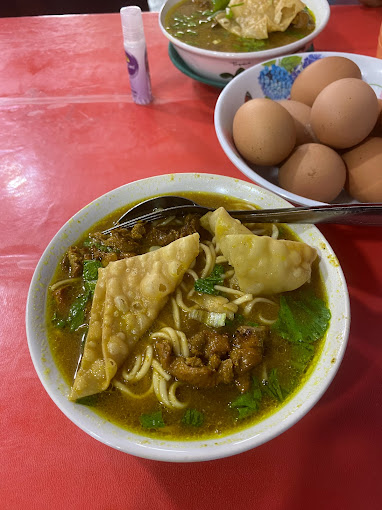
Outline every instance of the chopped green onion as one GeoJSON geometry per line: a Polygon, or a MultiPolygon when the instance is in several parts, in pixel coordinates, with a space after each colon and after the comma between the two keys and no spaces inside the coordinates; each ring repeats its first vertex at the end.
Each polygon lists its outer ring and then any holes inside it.
{"type": "Polygon", "coordinates": [[[226,317],[226,313],[210,312],[203,310],[191,310],[189,313],[190,318],[194,319],[211,327],[221,327],[225,325],[226,317]]]}

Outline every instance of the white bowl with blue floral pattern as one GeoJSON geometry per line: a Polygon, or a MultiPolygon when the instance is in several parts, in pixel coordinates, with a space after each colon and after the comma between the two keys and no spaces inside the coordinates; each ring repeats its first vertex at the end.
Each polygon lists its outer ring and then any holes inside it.
{"type": "Polygon", "coordinates": [[[313,14],[315,18],[316,26],[312,33],[292,43],[268,50],[248,52],[220,52],[199,48],[183,42],[170,34],[166,29],[165,19],[169,10],[182,0],[166,0],[159,13],[159,27],[170,42],[170,51],[176,51],[182,61],[182,67],[187,66],[191,73],[206,83],[223,86],[243,71],[262,61],[291,53],[310,49],[313,41],[316,37],[327,25],[330,15],[330,6],[327,0],[304,0],[305,4],[313,14]]]}
{"type": "MultiPolygon", "coordinates": [[[[233,141],[232,132],[233,119],[236,112],[241,105],[249,99],[266,97],[275,100],[289,99],[292,85],[297,76],[309,65],[319,59],[329,56],[342,56],[350,59],[356,63],[362,72],[362,78],[374,89],[378,98],[382,98],[382,60],[376,58],[354,54],[330,52],[312,52],[295,54],[284,56],[256,65],[240,74],[225,87],[220,95],[216,104],[214,119],[217,137],[224,151],[233,164],[252,181],[293,203],[299,205],[313,206],[324,204],[289,192],[278,186],[278,167],[262,167],[248,163],[238,152],[233,141]]],[[[340,203],[352,203],[356,202],[343,190],[335,202],[340,203]]]]}

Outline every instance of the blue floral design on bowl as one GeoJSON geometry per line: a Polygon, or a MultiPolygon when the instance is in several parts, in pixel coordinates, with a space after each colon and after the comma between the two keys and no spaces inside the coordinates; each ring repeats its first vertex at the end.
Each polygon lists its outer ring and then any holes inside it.
{"type": "Polygon", "coordinates": [[[264,63],[263,68],[260,73],[258,79],[259,84],[264,95],[268,98],[274,100],[288,99],[290,96],[290,91],[293,83],[297,76],[309,65],[323,56],[318,53],[312,53],[305,57],[295,55],[287,57],[283,57],[264,63]]]}

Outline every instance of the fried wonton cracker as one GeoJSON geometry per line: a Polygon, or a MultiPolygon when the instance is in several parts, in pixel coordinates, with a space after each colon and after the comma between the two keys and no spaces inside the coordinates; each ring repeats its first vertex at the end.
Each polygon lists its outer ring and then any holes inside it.
{"type": "Polygon", "coordinates": [[[112,262],[104,269],[99,269],[99,275],[93,298],[88,332],[83,355],[69,398],[73,400],[104,391],[108,387],[118,368],[123,364],[134,345],[154,321],[172,293],[180,283],[185,273],[199,253],[199,234],[196,233],[179,239],[160,249],[141,255],[112,262]]]}
{"type": "Polygon", "coordinates": [[[226,30],[240,37],[259,39],[267,39],[270,32],[285,31],[289,26],[297,14],[305,8],[305,4],[298,0],[231,0],[228,5],[233,17],[227,18],[225,12],[218,13],[215,18],[226,30]]]}
{"type": "Polygon", "coordinates": [[[201,218],[201,225],[215,235],[217,245],[235,271],[235,276],[242,291],[256,295],[262,294],[269,295],[297,289],[311,279],[311,266],[317,255],[316,250],[303,242],[276,239],[266,236],[257,236],[239,222],[231,217],[224,208],[220,208],[215,211],[207,214],[201,218]]]}

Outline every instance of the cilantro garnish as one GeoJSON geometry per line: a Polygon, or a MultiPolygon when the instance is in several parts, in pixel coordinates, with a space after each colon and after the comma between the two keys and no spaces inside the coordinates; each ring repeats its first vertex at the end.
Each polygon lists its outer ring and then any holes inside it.
{"type": "Polygon", "coordinates": [[[163,419],[161,410],[153,413],[149,414],[142,414],[140,417],[140,422],[142,427],[144,428],[151,429],[160,428],[165,426],[163,419]]]}
{"type": "Polygon", "coordinates": [[[192,409],[187,409],[182,418],[181,421],[183,425],[187,425],[196,427],[200,427],[204,422],[204,414],[196,410],[191,408],[192,409]]]}
{"type": "Polygon", "coordinates": [[[54,312],[52,316],[52,322],[55,326],[56,327],[60,329],[64,328],[66,325],[66,320],[60,317],[57,313],[58,312],[54,312]]]}
{"type": "Polygon", "coordinates": [[[314,354],[314,345],[307,343],[301,343],[299,344],[293,344],[291,364],[294,368],[300,372],[304,372],[307,366],[312,358],[314,354]]]}
{"type": "Polygon", "coordinates": [[[86,281],[93,281],[98,279],[98,268],[102,267],[102,263],[98,260],[84,260],[83,265],[83,279],[86,281]]]}
{"type": "Polygon", "coordinates": [[[91,293],[89,292],[78,296],[70,307],[67,322],[70,326],[70,331],[74,331],[80,327],[84,323],[85,317],[85,307],[91,293]]]}
{"type": "Polygon", "coordinates": [[[98,277],[98,268],[103,266],[99,260],[84,260],[83,265],[83,269],[84,291],[76,297],[69,310],[67,319],[58,316],[56,312],[53,314],[52,321],[57,328],[62,328],[69,326],[71,331],[77,330],[80,326],[84,325],[85,319],[85,308],[88,301],[94,292],[98,277]]]}
{"type": "Polygon", "coordinates": [[[283,392],[279,382],[276,368],[273,368],[269,373],[267,381],[264,381],[263,388],[268,395],[280,401],[280,402],[284,400],[285,396],[283,392]]]}
{"type": "Polygon", "coordinates": [[[102,267],[102,263],[98,260],[84,260],[83,267],[83,278],[85,282],[85,290],[91,293],[95,293],[94,292],[98,277],[98,268],[102,267]]]}
{"type": "Polygon", "coordinates": [[[272,327],[281,337],[293,343],[311,343],[323,337],[329,325],[331,315],[330,311],[322,300],[313,295],[306,295],[303,299],[299,297],[286,296],[282,296],[280,300],[280,308],[277,321],[272,327]]]}
{"type": "Polygon", "coordinates": [[[109,252],[117,252],[121,251],[110,246],[108,246],[94,240],[94,239],[89,238],[85,240],[83,244],[85,247],[94,248],[100,251],[108,253],[109,252]]]}
{"type": "Polygon", "coordinates": [[[249,391],[241,395],[234,400],[230,405],[232,408],[236,408],[239,414],[238,418],[241,419],[245,418],[253,414],[259,410],[259,406],[262,398],[262,393],[260,385],[257,379],[253,377],[252,387],[249,391]]]}
{"type": "Polygon", "coordinates": [[[199,279],[195,281],[194,287],[196,291],[207,294],[218,295],[219,291],[215,290],[214,285],[222,285],[224,281],[222,277],[225,271],[223,265],[215,265],[211,273],[208,277],[199,279]]]}
{"type": "Polygon", "coordinates": [[[96,405],[98,399],[98,395],[100,394],[94,394],[92,395],[91,395],[83,397],[76,399],[75,403],[79,404],[92,407],[96,405]]]}

